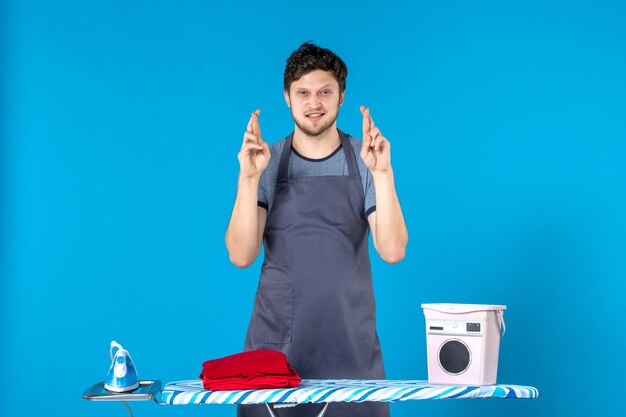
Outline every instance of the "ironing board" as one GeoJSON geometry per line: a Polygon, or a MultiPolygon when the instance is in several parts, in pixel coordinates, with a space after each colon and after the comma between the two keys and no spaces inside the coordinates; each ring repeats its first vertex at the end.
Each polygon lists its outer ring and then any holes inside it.
{"type": "Polygon", "coordinates": [[[84,392],[83,398],[91,400],[100,400],[115,401],[139,399],[151,399],[162,405],[225,404],[266,404],[270,416],[276,417],[275,409],[309,403],[326,403],[318,415],[318,417],[323,415],[330,402],[362,402],[366,401],[387,402],[395,402],[413,400],[431,400],[477,398],[530,399],[538,398],[538,390],[532,386],[509,385],[472,386],[442,385],[435,385],[419,380],[324,380],[304,379],[297,388],[221,391],[209,391],[203,389],[201,380],[180,381],[167,383],[162,389],[159,381],[153,381],[147,392],[141,392],[142,398],[132,398],[133,394],[100,394],[99,383],[84,392]]]}

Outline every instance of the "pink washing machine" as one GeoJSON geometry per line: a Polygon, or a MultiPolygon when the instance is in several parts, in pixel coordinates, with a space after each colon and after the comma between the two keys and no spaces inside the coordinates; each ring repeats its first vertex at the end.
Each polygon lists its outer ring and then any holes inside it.
{"type": "Polygon", "coordinates": [[[428,379],[430,384],[470,385],[492,385],[496,383],[500,340],[506,330],[502,312],[507,308],[501,305],[453,304],[435,303],[437,304],[422,304],[426,320],[427,353],[428,361],[428,379]]]}

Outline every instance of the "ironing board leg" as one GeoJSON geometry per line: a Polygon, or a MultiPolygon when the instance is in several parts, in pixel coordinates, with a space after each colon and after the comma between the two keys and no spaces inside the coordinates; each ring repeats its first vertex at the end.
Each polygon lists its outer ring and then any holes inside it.
{"type": "MultiPolygon", "coordinates": [[[[270,417],[278,417],[272,405],[268,403],[265,403],[267,409],[270,415],[270,417]]],[[[325,413],[329,403],[325,403],[323,408],[322,409],[316,416],[317,417],[323,417],[325,413]]]]}
{"type": "Polygon", "coordinates": [[[325,403],[324,406],[320,412],[316,417],[322,417],[325,413],[329,403],[325,403]]]}
{"type": "Polygon", "coordinates": [[[273,408],[270,403],[265,403],[267,409],[270,415],[270,417],[277,417],[276,413],[275,413],[273,408]]]}

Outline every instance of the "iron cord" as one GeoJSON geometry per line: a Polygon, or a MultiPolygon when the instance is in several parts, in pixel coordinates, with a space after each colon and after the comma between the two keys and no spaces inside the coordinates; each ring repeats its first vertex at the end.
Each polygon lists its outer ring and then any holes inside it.
{"type": "Polygon", "coordinates": [[[124,406],[125,406],[128,411],[130,415],[130,417],[133,417],[134,416],[132,411],[128,405],[125,401],[121,401],[124,406]]]}

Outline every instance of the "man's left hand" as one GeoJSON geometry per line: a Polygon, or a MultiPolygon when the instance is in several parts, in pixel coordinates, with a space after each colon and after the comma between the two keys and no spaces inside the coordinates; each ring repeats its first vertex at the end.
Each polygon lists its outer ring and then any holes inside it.
{"type": "Polygon", "coordinates": [[[360,105],[360,109],[363,116],[362,128],[363,128],[362,146],[360,154],[368,169],[373,173],[382,173],[391,169],[390,156],[390,143],[381,133],[379,129],[375,125],[368,108],[360,105]]]}

